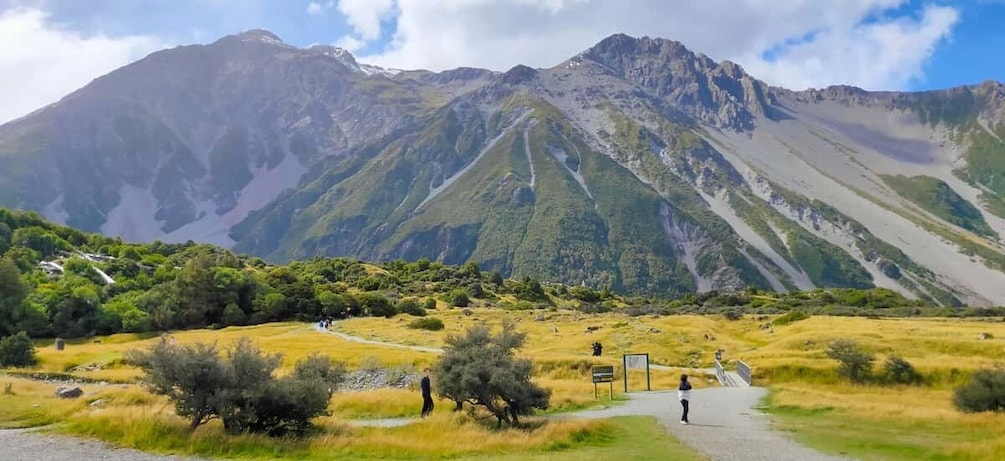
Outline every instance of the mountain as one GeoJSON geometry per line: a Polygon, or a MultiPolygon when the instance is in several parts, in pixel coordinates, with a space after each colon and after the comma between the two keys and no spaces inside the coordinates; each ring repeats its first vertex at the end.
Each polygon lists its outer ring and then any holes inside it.
{"type": "Polygon", "coordinates": [[[332,47],[294,48],[267,31],[251,31],[209,44],[161,51],[98,79],[55,104],[0,127],[0,205],[32,209],[57,222],[130,240],[203,241],[282,262],[321,254],[377,260],[427,258],[457,264],[469,260],[505,274],[654,295],[753,286],[781,291],[825,287],[883,287],[940,305],[1005,304],[1005,253],[999,232],[1005,228],[1005,88],[998,82],[922,93],[870,92],[843,86],[797,92],[766,85],[730,61],[717,62],[674,41],[614,35],[549,70],[518,66],[503,73],[466,68],[440,72],[390,70],[358,63],[347,51],[332,47]]]}

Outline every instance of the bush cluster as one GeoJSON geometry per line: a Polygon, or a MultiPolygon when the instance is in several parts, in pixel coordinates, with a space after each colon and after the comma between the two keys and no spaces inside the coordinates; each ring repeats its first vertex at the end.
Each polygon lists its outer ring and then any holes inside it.
{"type": "Polygon", "coordinates": [[[959,410],[970,413],[994,411],[998,412],[1005,411],[1005,368],[979,370],[973,374],[968,382],[955,390],[954,397],[954,404],[959,410]]]}
{"type": "Polygon", "coordinates": [[[0,367],[25,367],[34,365],[36,361],[34,344],[26,333],[22,331],[16,334],[3,338],[0,342],[0,367]]]}
{"type": "Polygon", "coordinates": [[[439,331],[444,329],[445,325],[439,318],[431,317],[424,317],[410,322],[407,326],[413,329],[419,329],[431,331],[439,331]]]}
{"type": "Polygon", "coordinates": [[[397,308],[398,313],[419,317],[423,317],[427,315],[427,312],[425,308],[419,305],[417,301],[413,299],[404,299],[406,300],[398,301],[397,308]]]}
{"type": "Polygon", "coordinates": [[[213,344],[176,345],[162,340],[146,351],[131,351],[127,356],[127,361],[143,370],[145,383],[153,393],[167,396],[174,403],[176,413],[190,421],[190,428],[194,429],[212,419],[219,418],[229,434],[262,433],[272,436],[301,435],[309,429],[311,419],[326,414],[330,397],[345,375],[344,366],[332,362],[329,357],[313,355],[296,363],[293,373],[277,379],[273,374],[281,360],[281,355],[268,355],[259,350],[247,338],[243,338],[222,356],[213,344]]]}

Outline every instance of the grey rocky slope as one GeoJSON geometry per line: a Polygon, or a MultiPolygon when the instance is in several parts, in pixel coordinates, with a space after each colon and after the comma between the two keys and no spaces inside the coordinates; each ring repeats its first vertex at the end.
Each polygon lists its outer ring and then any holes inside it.
{"type": "Polygon", "coordinates": [[[1005,228],[1005,88],[999,82],[924,93],[872,93],[847,87],[795,92],[766,85],[732,62],[716,62],[673,41],[615,35],[549,70],[518,66],[504,73],[464,68],[440,73],[381,69],[359,63],[346,51],[326,46],[297,50],[265,31],[253,31],[206,45],[166,50],[105,76],[56,104],[0,128],[0,205],[35,209],[57,221],[134,240],[208,241],[277,260],[326,255],[351,255],[367,259],[430,258],[454,263],[473,260],[504,273],[653,294],[758,286],[774,290],[880,286],[942,305],[1005,303],[1001,230],[1005,228]]]}

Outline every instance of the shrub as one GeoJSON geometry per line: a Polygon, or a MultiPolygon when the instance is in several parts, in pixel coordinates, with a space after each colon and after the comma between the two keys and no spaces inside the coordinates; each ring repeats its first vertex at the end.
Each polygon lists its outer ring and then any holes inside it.
{"type": "Polygon", "coordinates": [[[724,318],[730,321],[735,321],[742,320],[744,316],[744,313],[742,309],[733,308],[731,309],[727,309],[721,313],[723,314],[724,318]]]}
{"type": "Polygon", "coordinates": [[[423,307],[419,305],[417,301],[413,299],[406,299],[401,301],[397,305],[397,311],[400,313],[407,314],[418,317],[423,317],[427,315],[426,311],[423,307]]]}
{"type": "Polygon", "coordinates": [[[776,326],[783,326],[792,323],[810,318],[810,315],[803,311],[799,310],[794,310],[780,316],[771,323],[776,326]]]}
{"type": "Polygon", "coordinates": [[[184,346],[171,344],[162,340],[151,347],[149,351],[130,351],[126,358],[128,362],[138,367],[145,372],[144,381],[153,393],[166,396],[174,403],[176,414],[189,420],[189,426],[192,430],[214,418],[219,416],[219,407],[226,392],[231,386],[224,361],[219,355],[215,346],[202,343],[184,346]]]}
{"type": "Polygon", "coordinates": [[[423,307],[427,310],[435,310],[437,307],[437,302],[434,298],[430,297],[425,299],[423,307]]]}
{"type": "Polygon", "coordinates": [[[581,312],[588,314],[593,314],[611,312],[612,308],[602,303],[584,303],[579,306],[575,309],[581,312]]]}
{"type": "Polygon", "coordinates": [[[0,340],[0,366],[7,367],[25,367],[33,365],[36,363],[34,344],[25,332],[21,331],[16,334],[7,337],[0,340]]]}
{"type": "Polygon", "coordinates": [[[891,383],[902,384],[915,384],[921,382],[922,377],[913,366],[913,365],[904,359],[898,356],[889,356],[885,361],[883,366],[884,370],[884,380],[891,383]]]}
{"type": "Polygon", "coordinates": [[[865,382],[869,377],[872,366],[875,359],[874,355],[863,350],[856,344],[852,341],[844,339],[839,339],[830,344],[826,353],[828,357],[839,362],[838,374],[843,377],[857,383],[865,382]]]}
{"type": "Polygon", "coordinates": [[[451,292],[450,295],[450,302],[453,306],[458,307],[468,307],[470,304],[470,300],[468,295],[466,291],[457,289],[451,292]]]}
{"type": "Polygon", "coordinates": [[[469,328],[463,336],[448,336],[446,350],[435,366],[434,372],[438,385],[438,394],[455,402],[457,411],[461,409],[464,402],[483,407],[496,417],[500,427],[503,422],[513,425],[519,424],[519,416],[530,414],[535,409],[548,409],[551,392],[531,382],[533,363],[527,358],[515,358],[515,351],[523,345],[526,335],[516,331],[512,323],[506,322],[499,333],[492,335],[487,328],[479,325],[469,328]]]}
{"type": "Polygon", "coordinates": [[[361,305],[363,315],[375,317],[384,317],[389,318],[394,316],[397,312],[391,301],[386,297],[378,293],[364,293],[359,296],[359,301],[361,305]]]}
{"type": "Polygon", "coordinates": [[[413,321],[408,324],[408,327],[414,329],[419,329],[431,331],[438,331],[444,329],[444,325],[441,319],[433,317],[424,317],[413,321]]]}
{"type": "Polygon", "coordinates": [[[953,401],[957,409],[970,413],[996,411],[1005,411],[1005,368],[977,370],[967,383],[956,388],[953,401]]]}
{"type": "Polygon", "coordinates": [[[303,433],[310,425],[310,420],[326,413],[331,394],[344,376],[344,368],[325,357],[313,355],[297,363],[292,374],[278,379],[272,375],[281,360],[281,355],[265,355],[246,338],[241,338],[233,348],[227,351],[226,358],[220,356],[215,346],[203,344],[185,346],[159,342],[146,351],[129,351],[127,361],[145,371],[145,381],[153,393],[167,396],[175,405],[176,413],[190,420],[189,428],[193,429],[213,418],[220,418],[226,430],[232,434],[250,432],[263,433],[273,436],[303,433]]]}
{"type": "Polygon", "coordinates": [[[476,282],[469,285],[467,289],[471,296],[475,298],[485,298],[485,293],[484,289],[480,283],[476,282]]]}

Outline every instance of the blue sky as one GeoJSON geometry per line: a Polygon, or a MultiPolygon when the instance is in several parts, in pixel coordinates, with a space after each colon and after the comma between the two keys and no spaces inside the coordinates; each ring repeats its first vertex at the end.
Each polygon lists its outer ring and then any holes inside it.
{"type": "Polygon", "coordinates": [[[799,89],[845,83],[873,90],[916,90],[940,88],[1005,78],[1005,0],[473,0],[159,0],[0,0],[0,97],[10,102],[0,110],[0,123],[56,100],[94,78],[161,48],[193,43],[208,43],[224,35],[257,28],[269,29],[292,45],[335,44],[349,48],[360,60],[388,67],[443,69],[469,65],[504,70],[521,63],[539,67],[553,66],[615,32],[675,39],[714,58],[739,61],[750,73],[773,84],[799,89]],[[24,43],[33,43],[32,53],[25,53],[24,43]]]}

